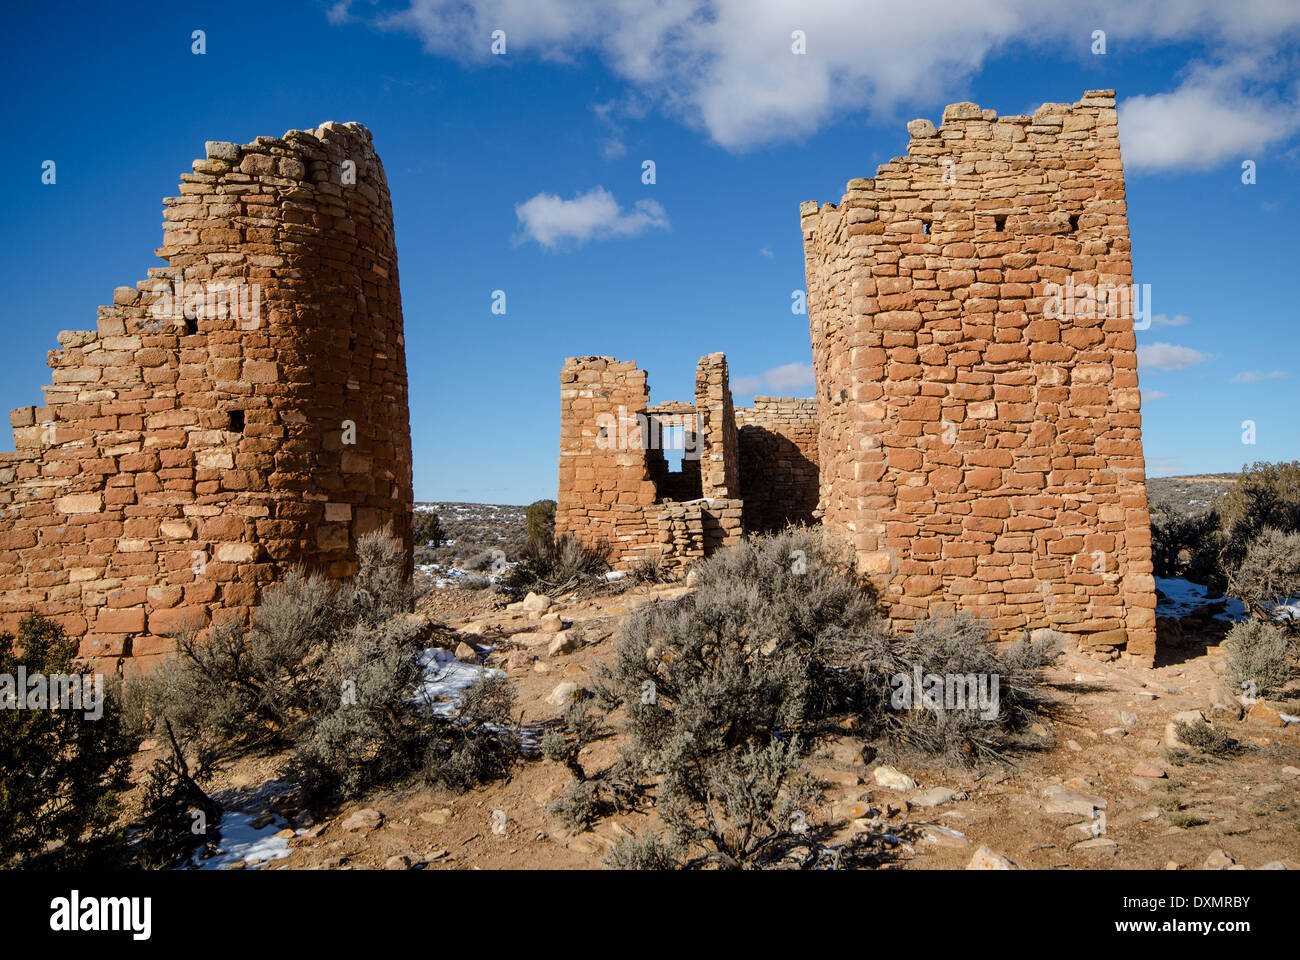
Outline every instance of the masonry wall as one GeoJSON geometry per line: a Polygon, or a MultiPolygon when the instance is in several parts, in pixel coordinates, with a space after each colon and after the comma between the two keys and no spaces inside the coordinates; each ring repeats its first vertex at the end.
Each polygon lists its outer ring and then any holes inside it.
{"type": "Polygon", "coordinates": [[[1044,311],[1046,283],[1130,285],[1132,278],[1124,183],[1113,91],[1090,91],[1076,104],[1045,104],[1032,116],[1001,117],[967,102],[946,107],[941,126],[913,120],[908,154],[878,168],[875,178],[850,181],[840,205],[801,205],[813,354],[820,408],[820,499],[825,525],[853,542],[861,571],[872,577],[897,628],[905,629],[927,613],[964,608],[986,618],[1005,637],[1040,626],[1077,634],[1103,656],[1123,649],[1148,661],[1154,654],[1154,605],[1132,312],[1050,319],[1044,311]]]}
{"type": "Polygon", "coordinates": [[[735,409],[735,419],[738,429],[739,487],[744,506],[744,528],[749,531],[768,532],[780,529],[789,523],[812,524],[818,521],[819,478],[817,401],[813,399],[796,399],[759,396],[754,398],[754,407],[735,409]]]}
{"type": "Polygon", "coordinates": [[[561,372],[561,442],[556,519],[556,537],[570,535],[588,544],[608,546],[612,567],[624,570],[641,560],[656,556],[669,569],[682,567],[723,545],[739,540],[742,524],[742,502],[728,491],[736,486],[736,430],[724,357],[720,354],[702,358],[697,369],[697,404],[671,402],[650,407],[647,377],[634,363],[607,357],[567,358],[561,372]],[[664,426],[678,426],[700,435],[700,459],[684,461],[681,473],[669,473],[662,449],[664,426]],[[714,430],[711,441],[709,424],[722,425],[730,422],[730,431],[714,430]]]}
{"type": "Polygon", "coordinates": [[[657,542],[656,492],[641,426],[630,419],[646,412],[649,395],[646,373],[637,369],[634,363],[607,357],[567,358],[561,373],[561,441],[556,519],[556,536],[571,535],[588,544],[607,543],[616,566],[624,566],[647,553],[657,542]]]}
{"type": "Polygon", "coordinates": [[[157,253],[168,266],[148,269],[148,279],[117,289],[92,330],[62,332],[48,358],[53,374],[42,404],[13,411],[17,453],[0,455],[0,625],[11,630],[28,611],[52,615],[81,640],[80,653],[104,667],[146,668],[173,647],[168,633],[185,621],[201,626],[220,616],[246,616],[263,589],[296,563],[340,577],[354,572],[357,537],[387,525],[410,547],[411,456],[403,330],[391,207],[386,180],[368,130],[357,124],[331,124],[240,145],[212,142],[164,205],[164,241],[157,253]],[[200,293],[186,308],[184,286],[179,303],[166,303],[178,279],[200,293]],[[243,287],[234,297],[211,295],[221,283],[243,287]]]}
{"type": "Polygon", "coordinates": [[[737,496],[739,491],[739,465],[738,440],[726,358],[721,352],[703,356],[697,364],[695,391],[695,407],[701,422],[702,443],[700,453],[702,484],[702,495],[707,498],[737,496]]]}

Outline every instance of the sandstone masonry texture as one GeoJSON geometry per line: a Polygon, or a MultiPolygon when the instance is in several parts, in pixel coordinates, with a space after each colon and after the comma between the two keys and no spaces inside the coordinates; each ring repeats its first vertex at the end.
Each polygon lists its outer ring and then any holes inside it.
{"type": "Polygon", "coordinates": [[[650,406],[646,374],[633,364],[604,357],[569,358],[561,373],[561,443],[556,535],[570,534],[586,542],[608,544],[615,568],[625,569],[639,560],[656,556],[669,568],[682,567],[738,540],[744,529],[767,529],[812,519],[817,493],[815,401],[757,398],[755,408],[733,408],[725,355],[717,353],[702,357],[697,367],[695,403],[672,401],[650,406]],[[663,452],[665,428],[680,429],[696,455],[683,457],[680,471],[670,470],[663,452]],[[755,491],[752,506],[746,491],[755,491]]]}
{"type": "Polygon", "coordinates": [[[939,127],[924,119],[909,123],[909,153],[880,167],[873,179],[851,180],[840,204],[801,205],[816,396],[813,400],[756,398],[754,408],[733,409],[722,354],[701,358],[694,402],[649,405],[645,372],[610,358],[569,359],[562,372],[561,447],[557,531],[611,544],[617,566],[655,552],[672,565],[686,564],[745,532],[818,521],[849,543],[895,629],[906,632],[923,616],[970,610],[1008,639],[1042,628],[1076,635],[1084,647],[1104,658],[1124,652],[1149,663],[1155,655],[1154,596],[1132,300],[1119,300],[1096,309],[1047,310],[1049,284],[1130,289],[1133,279],[1114,91],[1090,91],[1076,104],[1045,104],[1032,116],[1001,117],[970,102],[949,105],[939,127]],[[606,447],[598,421],[622,409],[653,433],[659,424],[679,425],[698,434],[700,458],[671,473],[653,439],[606,447]]]}
{"type": "Polygon", "coordinates": [[[968,102],[948,106],[940,126],[914,120],[908,154],[879,167],[875,178],[850,181],[840,205],[805,203],[801,208],[820,433],[820,506],[827,529],[848,538],[896,626],[904,630],[927,613],[966,609],[986,618],[1004,637],[1043,627],[1078,635],[1085,646],[1107,656],[1121,650],[1150,662],[1155,653],[1154,597],[1133,314],[1051,317],[1045,309],[1047,283],[1128,286],[1133,279],[1114,91],[1090,91],[1076,104],[1045,104],[1032,116],[1002,117],[968,102]]]}
{"type": "Polygon", "coordinates": [[[51,615],[81,641],[80,654],[103,668],[147,669],[174,645],[168,634],[185,621],[202,626],[221,616],[247,616],[263,589],[298,563],[339,578],[354,572],[357,537],[387,526],[410,547],[412,476],[403,329],[389,190],[368,130],[359,124],[327,123],[313,131],[295,131],[243,145],[214,142],[181,180],[179,196],[164,200],[164,243],[157,253],[169,266],[148,270],[149,279],[115,290],[112,305],[100,307],[96,330],[60,332],[43,404],[11,413],[18,452],[0,455],[0,628],[11,630],[28,611],[51,615]],[[200,291],[200,301],[166,304],[178,281],[200,291]],[[212,294],[223,285],[239,289],[235,294],[212,294]]]}

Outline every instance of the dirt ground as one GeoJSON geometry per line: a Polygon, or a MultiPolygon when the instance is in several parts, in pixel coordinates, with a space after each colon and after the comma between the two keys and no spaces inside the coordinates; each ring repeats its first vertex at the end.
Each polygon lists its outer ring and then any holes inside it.
{"type": "MultiPolygon", "coordinates": [[[[882,849],[881,869],[945,869],[965,867],[982,844],[1028,869],[1300,868],[1300,723],[1285,724],[1262,707],[1237,719],[1231,707],[1211,711],[1225,670],[1221,624],[1204,615],[1184,620],[1182,645],[1163,654],[1154,670],[1123,662],[1099,662],[1068,649],[1045,674],[1061,709],[1052,721],[1043,720],[1052,748],[1017,758],[1016,766],[979,771],[898,766],[917,786],[899,790],[881,786],[860,754],[863,742],[845,734],[812,759],[813,771],[827,782],[824,805],[810,814],[810,822],[837,824],[830,846],[865,833],[882,849]],[[1178,764],[1167,757],[1166,728],[1175,714],[1198,709],[1239,743],[1226,758],[1178,764]]],[[[311,815],[262,785],[274,779],[275,756],[243,761],[221,777],[222,799],[254,814],[273,815],[293,832],[288,857],[261,865],[259,869],[473,869],[598,868],[616,839],[659,826],[653,812],[628,812],[604,819],[589,831],[570,836],[544,809],[571,779],[565,767],[535,757],[518,764],[511,779],[457,795],[422,788],[378,793],[326,815],[311,815]]],[[[421,611],[455,628],[480,651],[484,664],[507,670],[528,726],[559,717],[563,709],[548,700],[561,682],[584,684],[600,661],[612,655],[618,620],[640,604],[686,591],[681,585],[640,586],[596,600],[559,599],[547,613],[559,613],[579,648],[569,653],[547,653],[556,635],[541,632],[541,615],[503,607],[504,600],[489,591],[435,590],[421,600],[421,611]]],[[[617,737],[588,746],[580,759],[588,771],[600,771],[617,757],[617,737]]],[[[148,749],[138,757],[141,767],[152,758],[148,749]]]]}

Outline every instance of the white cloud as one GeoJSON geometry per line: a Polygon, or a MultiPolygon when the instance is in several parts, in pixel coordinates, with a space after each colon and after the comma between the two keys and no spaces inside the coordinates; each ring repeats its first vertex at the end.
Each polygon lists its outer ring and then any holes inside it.
{"type": "Polygon", "coordinates": [[[1300,4],[1261,0],[1185,0],[1173,5],[1164,0],[1078,0],[1067,5],[1030,0],[918,0],[906,5],[873,4],[868,14],[858,0],[408,0],[404,8],[378,15],[380,27],[417,34],[429,52],[467,62],[490,60],[490,35],[496,29],[506,30],[509,55],[572,63],[592,51],[637,94],[702,130],[723,147],[741,151],[764,143],[799,139],[848,112],[864,110],[893,119],[899,108],[963,99],[971,79],[990,56],[1033,48],[1060,56],[1087,57],[1092,29],[1106,29],[1109,48],[1128,51],[1160,44],[1198,43],[1230,65],[1193,70],[1176,91],[1132,98],[1124,104],[1125,129],[1131,132],[1136,164],[1163,169],[1179,163],[1198,165],[1274,139],[1287,124],[1280,104],[1248,93],[1249,63],[1261,63],[1300,33],[1300,4]],[[798,56],[790,50],[793,30],[805,31],[808,53],[798,56]]]}
{"type": "Polygon", "coordinates": [[[601,142],[601,154],[604,159],[616,159],[625,155],[627,151],[626,145],[619,139],[615,137],[610,137],[601,142]]]}
{"type": "Polygon", "coordinates": [[[1166,371],[1184,369],[1197,365],[1209,359],[1209,355],[1191,348],[1160,342],[1138,346],[1137,351],[1137,358],[1140,366],[1166,371]]]}
{"type": "Polygon", "coordinates": [[[768,248],[764,247],[759,250],[760,255],[768,259],[774,259],[774,255],[773,251],[768,248]]]}
{"type": "Polygon", "coordinates": [[[339,0],[329,7],[326,13],[327,22],[333,25],[337,25],[350,22],[355,19],[350,11],[351,0],[339,0]]]}
{"type": "Polygon", "coordinates": [[[1287,102],[1254,89],[1250,79],[1261,70],[1261,65],[1243,58],[1227,63],[1194,69],[1178,88],[1168,93],[1130,97],[1119,106],[1120,134],[1126,166],[1132,170],[1208,169],[1227,161],[1257,158],[1271,144],[1289,138],[1300,126],[1300,104],[1287,102]]]}
{"type": "Polygon", "coordinates": [[[1156,326],[1161,326],[1180,327],[1185,325],[1189,322],[1189,318],[1184,315],[1177,315],[1170,317],[1164,314],[1157,314],[1152,317],[1152,324],[1156,326]]]}
{"type": "Polygon", "coordinates": [[[734,396],[751,396],[767,390],[778,396],[788,396],[796,392],[813,388],[815,383],[813,365],[805,363],[790,363],[770,369],[760,374],[736,377],[731,379],[731,386],[734,396]]]}
{"type": "Polygon", "coordinates": [[[1283,379],[1289,376],[1287,372],[1280,370],[1274,370],[1269,372],[1252,371],[1248,371],[1237,374],[1232,378],[1231,382],[1241,384],[1252,383],[1272,380],[1283,379]]]}
{"type": "Polygon", "coordinates": [[[570,241],[578,245],[594,239],[598,240],[639,235],[651,229],[667,229],[669,224],[666,212],[660,204],[650,199],[639,200],[631,210],[623,210],[612,195],[600,185],[568,200],[553,194],[540,193],[521,204],[516,204],[515,210],[524,235],[536,241],[545,248],[554,249],[570,241]]]}
{"type": "Polygon", "coordinates": [[[1142,392],[1142,399],[1147,402],[1159,400],[1167,398],[1169,395],[1167,392],[1155,390],[1142,392]]]}

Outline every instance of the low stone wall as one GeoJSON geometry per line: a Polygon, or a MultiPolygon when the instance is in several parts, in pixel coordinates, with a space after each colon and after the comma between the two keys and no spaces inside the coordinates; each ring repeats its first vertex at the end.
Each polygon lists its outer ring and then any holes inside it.
{"type": "Polygon", "coordinates": [[[740,500],[717,498],[716,499],[665,503],[659,506],[658,527],[658,540],[666,568],[679,571],[708,556],[721,547],[738,541],[741,535],[743,504],[740,500]]]}

